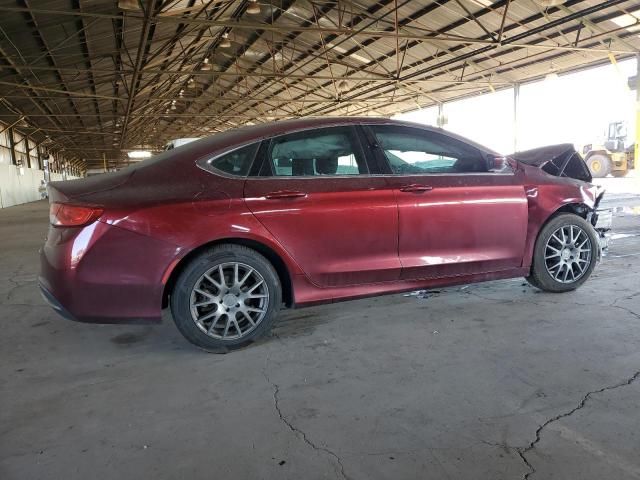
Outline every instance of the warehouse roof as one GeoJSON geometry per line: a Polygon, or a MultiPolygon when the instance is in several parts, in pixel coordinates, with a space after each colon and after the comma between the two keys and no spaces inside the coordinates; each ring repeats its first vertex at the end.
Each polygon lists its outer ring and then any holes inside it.
{"type": "Polygon", "coordinates": [[[256,0],[0,0],[0,122],[19,122],[21,129],[49,142],[51,147],[91,165],[102,165],[103,155],[112,162],[122,159],[126,149],[157,148],[172,138],[199,136],[245,124],[302,116],[349,115],[388,115],[541,78],[552,72],[560,73],[638,54],[640,6],[634,1],[558,0],[256,0]]]}

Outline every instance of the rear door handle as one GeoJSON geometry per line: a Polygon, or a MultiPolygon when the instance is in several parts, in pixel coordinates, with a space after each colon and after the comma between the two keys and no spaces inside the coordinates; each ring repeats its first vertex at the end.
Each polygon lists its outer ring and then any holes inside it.
{"type": "Polygon", "coordinates": [[[425,185],[417,184],[412,184],[400,187],[400,191],[403,192],[422,193],[430,191],[434,188],[433,187],[425,185]]]}
{"type": "Polygon", "coordinates": [[[282,190],[280,191],[270,192],[265,195],[265,198],[270,199],[276,199],[295,198],[306,197],[307,195],[305,192],[288,190],[282,190]]]}

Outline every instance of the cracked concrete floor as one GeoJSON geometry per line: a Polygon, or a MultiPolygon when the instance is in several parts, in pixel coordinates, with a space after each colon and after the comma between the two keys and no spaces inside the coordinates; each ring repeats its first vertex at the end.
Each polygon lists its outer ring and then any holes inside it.
{"type": "MultiPolygon", "coordinates": [[[[64,321],[44,306],[36,290],[37,252],[46,230],[46,206],[43,202],[0,210],[0,316],[3,334],[0,339],[0,476],[3,480],[184,478],[293,479],[405,479],[640,478],[640,380],[636,381],[640,367],[640,218],[622,207],[615,219],[616,240],[592,279],[576,292],[560,295],[545,294],[514,280],[445,289],[424,299],[398,295],[284,312],[273,336],[248,349],[224,356],[208,355],[185,343],[168,318],[158,327],[85,325],[64,321]]],[[[638,197],[621,196],[610,204],[639,205],[638,197]]]]}

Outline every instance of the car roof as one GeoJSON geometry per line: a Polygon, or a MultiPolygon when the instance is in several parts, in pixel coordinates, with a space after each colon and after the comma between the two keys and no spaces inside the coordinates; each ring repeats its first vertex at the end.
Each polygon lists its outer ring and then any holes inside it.
{"type": "Polygon", "coordinates": [[[351,125],[392,125],[410,127],[439,133],[474,146],[486,154],[493,155],[500,155],[495,152],[473,141],[439,128],[411,122],[386,118],[374,117],[316,117],[300,118],[250,125],[224,131],[166,151],[129,167],[124,170],[139,170],[168,160],[189,163],[198,158],[219,154],[229,150],[280,135],[301,131],[334,126],[351,125]]]}
{"type": "Polygon", "coordinates": [[[207,138],[221,140],[225,136],[239,136],[243,140],[237,139],[237,144],[246,143],[253,139],[257,140],[293,132],[324,127],[347,125],[392,125],[416,128],[439,133],[474,146],[486,153],[498,155],[496,152],[476,142],[441,128],[418,123],[381,117],[345,116],[336,116],[332,117],[307,117],[268,122],[232,129],[207,138]]]}

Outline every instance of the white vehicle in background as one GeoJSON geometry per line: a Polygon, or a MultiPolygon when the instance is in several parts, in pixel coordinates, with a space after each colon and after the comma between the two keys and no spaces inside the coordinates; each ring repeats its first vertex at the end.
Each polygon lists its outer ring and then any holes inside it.
{"type": "Polygon", "coordinates": [[[168,142],[164,147],[164,151],[167,151],[181,146],[200,139],[201,138],[178,138],[180,139],[175,139],[168,142]]]}

